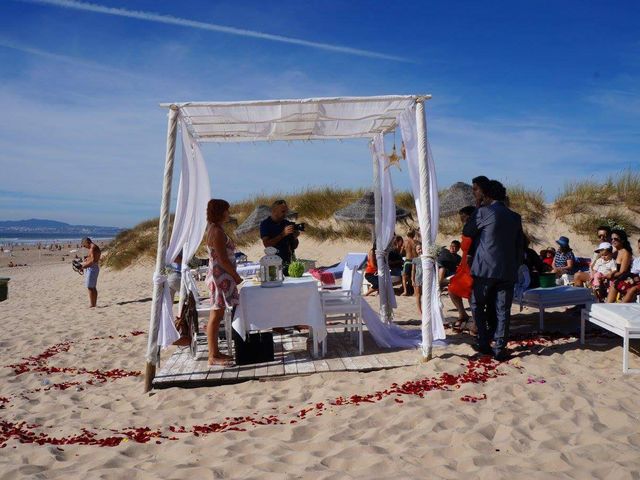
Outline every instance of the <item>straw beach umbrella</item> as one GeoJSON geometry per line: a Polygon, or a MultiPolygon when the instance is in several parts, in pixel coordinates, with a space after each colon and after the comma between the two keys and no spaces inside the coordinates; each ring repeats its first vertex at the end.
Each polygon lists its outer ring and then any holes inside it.
{"type": "Polygon", "coordinates": [[[466,206],[475,205],[475,200],[473,194],[472,186],[462,182],[458,182],[443,191],[440,197],[440,216],[443,217],[451,216],[457,214],[460,209],[466,206]]]}
{"type": "MultiPolygon", "coordinates": [[[[253,211],[235,231],[236,236],[241,236],[249,234],[256,230],[258,230],[262,221],[271,215],[271,207],[264,205],[258,205],[253,211]]],[[[295,212],[291,211],[287,215],[287,219],[296,219],[298,214],[295,212]]]]}
{"type": "MultiPolygon", "coordinates": [[[[349,205],[339,210],[334,213],[334,218],[339,221],[360,223],[371,224],[375,224],[375,211],[374,192],[367,192],[361,198],[349,205]]],[[[410,216],[410,213],[406,210],[396,206],[396,220],[404,219],[410,216]]]]}

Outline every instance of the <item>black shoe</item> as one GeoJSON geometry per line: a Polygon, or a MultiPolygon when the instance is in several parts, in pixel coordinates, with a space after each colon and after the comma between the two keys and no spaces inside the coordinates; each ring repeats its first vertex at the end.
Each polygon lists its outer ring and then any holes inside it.
{"type": "Polygon", "coordinates": [[[478,344],[472,344],[472,347],[474,351],[483,355],[491,355],[494,353],[493,352],[489,346],[481,346],[478,344]]]}
{"type": "Polygon", "coordinates": [[[494,353],[494,357],[496,361],[502,362],[507,361],[513,358],[512,352],[506,349],[504,349],[494,353]]]}

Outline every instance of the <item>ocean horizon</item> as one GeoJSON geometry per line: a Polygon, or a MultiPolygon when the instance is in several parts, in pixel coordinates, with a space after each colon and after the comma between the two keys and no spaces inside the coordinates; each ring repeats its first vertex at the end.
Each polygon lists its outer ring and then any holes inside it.
{"type": "MultiPolygon", "coordinates": [[[[27,233],[16,233],[9,236],[0,236],[0,246],[29,245],[36,245],[40,244],[44,245],[55,244],[79,244],[82,236],[77,236],[63,235],[52,233],[38,233],[31,232],[27,233]]],[[[116,237],[110,236],[106,237],[102,236],[89,237],[94,241],[110,241],[116,237]]]]}

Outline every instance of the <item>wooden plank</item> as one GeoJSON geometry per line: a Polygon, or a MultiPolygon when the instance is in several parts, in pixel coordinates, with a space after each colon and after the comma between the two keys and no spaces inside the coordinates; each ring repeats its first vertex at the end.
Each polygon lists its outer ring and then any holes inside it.
{"type": "Polygon", "coordinates": [[[182,349],[181,349],[173,354],[177,356],[176,360],[168,371],[162,377],[156,376],[153,383],[170,383],[177,380],[182,367],[187,357],[182,349]]]}
{"type": "Polygon", "coordinates": [[[345,366],[346,371],[357,371],[357,368],[351,357],[346,350],[342,344],[337,344],[336,349],[345,366]]]}
{"type": "Polygon", "coordinates": [[[280,335],[278,340],[274,342],[274,362],[271,362],[267,369],[267,376],[271,377],[274,376],[280,376],[285,374],[283,358],[284,358],[283,352],[283,348],[282,339],[280,335]]]}
{"type": "Polygon", "coordinates": [[[312,359],[308,352],[299,351],[295,351],[294,354],[297,367],[298,374],[315,373],[315,367],[312,359]]]}
{"type": "Polygon", "coordinates": [[[321,358],[322,359],[314,359],[313,361],[315,369],[317,373],[330,371],[331,369],[329,364],[326,360],[321,358]]]}

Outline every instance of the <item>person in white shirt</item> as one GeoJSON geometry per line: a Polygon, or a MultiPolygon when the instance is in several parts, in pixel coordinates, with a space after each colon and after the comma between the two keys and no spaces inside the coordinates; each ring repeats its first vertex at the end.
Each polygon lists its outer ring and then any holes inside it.
{"type": "Polygon", "coordinates": [[[613,246],[608,242],[602,242],[595,251],[598,256],[591,266],[591,284],[595,291],[597,296],[602,300],[606,294],[609,282],[617,268],[616,263],[613,257],[613,246]]]}

